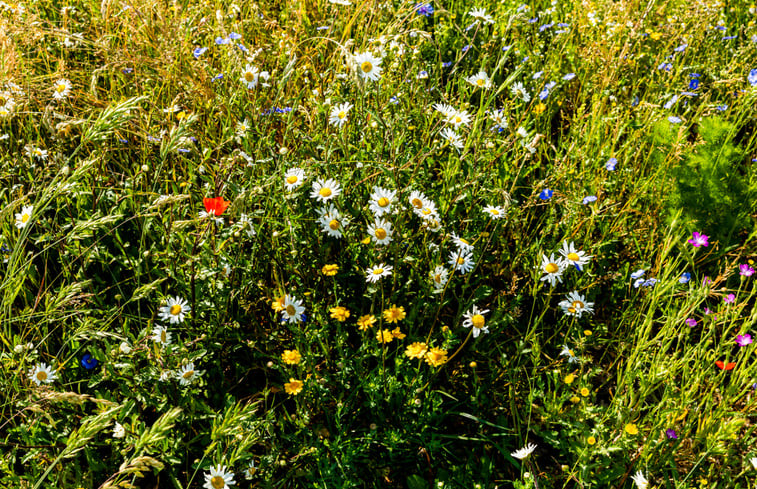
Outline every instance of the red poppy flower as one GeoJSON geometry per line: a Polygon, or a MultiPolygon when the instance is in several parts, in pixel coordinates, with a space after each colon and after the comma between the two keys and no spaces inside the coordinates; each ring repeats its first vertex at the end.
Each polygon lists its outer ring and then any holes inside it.
{"type": "Polygon", "coordinates": [[[718,368],[722,370],[731,370],[736,366],[735,362],[724,363],[723,361],[716,361],[715,363],[718,368]]]}
{"type": "Polygon", "coordinates": [[[215,216],[220,216],[227,209],[231,202],[223,200],[223,197],[217,197],[215,198],[204,198],[203,201],[205,208],[206,212],[215,216]]]}

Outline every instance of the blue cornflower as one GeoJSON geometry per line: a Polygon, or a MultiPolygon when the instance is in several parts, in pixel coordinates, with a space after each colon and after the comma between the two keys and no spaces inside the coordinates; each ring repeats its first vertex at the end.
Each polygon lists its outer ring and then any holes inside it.
{"type": "Polygon", "coordinates": [[[732,40],[736,38],[738,36],[732,35],[734,36],[726,36],[722,37],[723,42],[724,41],[728,40],[732,40]]]}
{"type": "Polygon", "coordinates": [[[415,9],[418,15],[420,15],[428,17],[432,16],[434,12],[434,10],[433,6],[429,3],[427,4],[417,4],[415,5],[415,9]]]}
{"type": "Polygon", "coordinates": [[[237,40],[242,38],[242,35],[234,32],[231,32],[228,37],[231,40],[237,40]]]}
{"type": "Polygon", "coordinates": [[[597,200],[597,197],[593,195],[583,197],[582,204],[586,205],[597,200]]]}
{"type": "Polygon", "coordinates": [[[505,45],[507,46],[503,46],[502,51],[506,51],[505,52],[510,50],[512,46],[513,45],[505,45]]]}
{"type": "Polygon", "coordinates": [[[749,74],[747,78],[747,81],[751,84],[749,85],[753,86],[757,85],[757,69],[752,69],[749,74]]]}
{"type": "Polygon", "coordinates": [[[230,43],[230,40],[227,38],[218,37],[215,39],[215,43],[218,45],[225,45],[230,43]]]}
{"type": "Polygon", "coordinates": [[[534,23],[538,22],[539,18],[537,17],[533,18],[532,18],[528,20],[528,23],[534,23]]]}
{"type": "Polygon", "coordinates": [[[392,96],[389,101],[393,104],[398,104],[399,102],[399,98],[395,95],[396,96],[392,96]]]}
{"type": "Polygon", "coordinates": [[[570,25],[570,24],[562,22],[557,24],[557,27],[563,28],[571,26],[570,25]]]}
{"type": "Polygon", "coordinates": [[[639,269],[631,274],[630,277],[631,279],[635,280],[641,278],[645,274],[645,270],[643,269],[639,269]]]}
{"type": "Polygon", "coordinates": [[[545,201],[550,199],[553,195],[553,190],[546,188],[544,189],[543,189],[539,195],[540,199],[545,201]]]}
{"type": "Polygon", "coordinates": [[[689,83],[689,89],[692,90],[696,90],[700,87],[699,86],[700,83],[698,78],[692,78],[689,83]]]}
{"type": "Polygon", "coordinates": [[[330,29],[330,26],[320,26],[316,27],[316,30],[326,30],[330,29]]]}
{"type": "MultiPolygon", "coordinates": [[[[698,93],[694,92],[683,91],[681,94],[682,95],[690,97],[695,97],[699,95],[698,93]]],[[[686,104],[686,101],[684,101],[684,104],[686,104]]]]}
{"type": "Polygon", "coordinates": [[[239,43],[237,46],[242,52],[247,53],[249,52],[248,48],[246,48],[243,44],[239,43]]]}
{"type": "Polygon", "coordinates": [[[720,105],[717,105],[715,108],[719,111],[725,111],[728,109],[728,105],[724,104],[720,105]]]}
{"type": "Polygon", "coordinates": [[[640,100],[638,96],[634,96],[634,98],[631,105],[632,107],[636,107],[639,104],[640,100]]]}
{"type": "Polygon", "coordinates": [[[532,75],[532,79],[536,80],[537,79],[541,78],[542,74],[543,76],[543,71],[538,71],[532,75]]]}
{"type": "Polygon", "coordinates": [[[668,102],[664,104],[664,108],[667,109],[671,109],[672,107],[678,99],[678,95],[674,94],[668,102]]]}
{"type": "Polygon", "coordinates": [[[544,24],[539,27],[539,32],[542,32],[554,26],[554,23],[547,23],[549,24],[544,24]]]}
{"type": "Polygon", "coordinates": [[[221,73],[217,74],[219,75],[214,76],[211,80],[213,82],[223,79],[224,75],[221,73]]]}
{"type": "Polygon", "coordinates": [[[657,279],[653,278],[648,278],[650,279],[645,280],[641,285],[645,287],[652,287],[657,283],[657,279]]]}
{"type": "Polygon", "coordinates": [[[462,52],[464,53],[468,51],[471,47],[471,45],[466,45],[462,48],[462,52]]]}
{"type": "Polygon", "coordinates": [[[683,52],[688,46],[688,44],[682,44],[674,49],[675,52],[683,52]]]}
{"type": "Polygon", "coordinates": [[[198,47],[193,50],[193,55],[196,59],[200,59],[198,58],[207,51],[207,47],[198,47]]]}
{"type": "Polygon", "coordinates": [[[96,367],[99,363],[99,361],[93,357],[89,353],[85,353],[87,354],[84,354],[81,360],[81,365],[88,370],[90,370],[96,367]]]}
{"type": "Polygon", "coordinates": [[[125,74],[129,74],[133,72],[133,68],[127,67],[129,68],[123,68],[122,71],[125,74]]]}
{"type": "Polygon", "coordinates": [[[676,116],[669,116],[668,118],[669,122],[676,124],[681,123],[682,121],[682,119],[676,116]]]}
{"type": "Polygon", "coordinates": [[[684,272],[680,278],[679,279],[679,283],[684,284],[689,282],[691,278],[691,274],[688,272],[684,272]]]}
{"type": "Polygon", "coordinates": [[[670,71],[672,69],[672,65],[673,64],[664,62],[659,65],[658,65],[657,69],[660,70],[670,71]]]}
{"type": "Polygon", "coordinates": [[[568,73],[561,78],[566,81],[572,80],[576,76],[575,73],[568,73]]]}
{"type": "Polygon", "coordinates": [[[716,26],[715,28],[716,30],[725,31],[726,29],[726,27],[724,26],[716,26]]]}
{"type": "Polygon", "coordinates": [[[688,75],[692,78],[700,78],[701,75],[698,73],[691,73],[688,75]]]}
{"type": "Polygon", "coordinates": [[[453,62],[451,61],[445,61],[447,62],[442,62],[442,67],[445,68],[452,66],[453,62]]]}
{"type": "Polygon", "coordinates": [[[617,163],[617,159],[613,157],[608,159],[605,166],[606,170],[611,171],[615,171],[615,170],[617,163]]]}

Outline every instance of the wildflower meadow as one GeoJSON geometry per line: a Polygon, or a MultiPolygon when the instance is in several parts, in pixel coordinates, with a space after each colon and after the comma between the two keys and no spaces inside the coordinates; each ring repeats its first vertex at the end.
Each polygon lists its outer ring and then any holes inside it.
{"type": "Polygon", "coordinates": [[[0,487],[84,489],[373,488],[443,489],[656,488],[757,488],[757,275],[757,6],[741,1],[497,0],[493,1],[317,0],[289,1],[5,0],[0,9],[0,487]]]}

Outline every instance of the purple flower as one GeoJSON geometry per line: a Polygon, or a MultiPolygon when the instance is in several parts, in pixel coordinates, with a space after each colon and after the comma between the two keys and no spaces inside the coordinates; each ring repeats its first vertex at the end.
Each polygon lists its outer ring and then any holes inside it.
{"type": "Polygon", "coordinates": [[[717,105],[716,108],[717,110],[722,112],[727,110],[728,109],[728,105],[724,104],[720,105],[717,105]]]}
{"type": "Polygon", "coordinates": [[[740,275],[743,276],[748,277],[752,276],[755,272],[755,269],[753,268],[748,264],[741,264],[739,267],[740,275]]]}
{"type": "Polygon", "coordinates": [[[242,38],[243,37],[239,34],[234,32],[231,32],[228,37],[229,39],[233,40],[237,40],[242,38]]]}
{"type": "Polygon", "coordinates": [[[709,237],[698,232],[694,231],[691,239],[686,242],[697,248],[702,246],[706,247],[710,244],[708,242],[709,237]]]}
{"type": "Polygon", "coordinates": [[[658,65],[657,69],[660,70],[670,71],[672,69],[672,65],[673,64],[664,62],[659,65],[658,65]]]}
{"type": "Polygon", "coordinates": [[[540,200],[548,200],[552,197],[553,193],[553,190],[546,188],[544,189],[543,189],[539,195],[540,200]]]}
{"type": "Polygon", "coordinates": [[[215,39],[215,43],[218,45],[225,45],[230,43],[230,40],[227,38],[218,37],[215,39]]]}
{"type": "Polygon", "coordinates": [[[732,294],[728,294],[724,299],[724,302],[727,304],[732,304],[735,300],[735,295],[731,293],[732,294]]]}
{"type": "Polygon", "coordinates": [[[684,284],[689,282],[691,278],[691,274],[688,272],[684,272],[680,278],[679,279],[679,283],[684,284]]]}
{"type": "Polygon", "coordinates": [[[688,44],[683,44],[675,48],[674,49],[675,52],[683,52],[688,46],[688,44]]]}
{"type": "Polygon", "coordinates": [[[653,278],[648,278],[650,279],[645,280],[641,285],[645,287],[652,287],[657,283],[657,279],[653,278]]]}
{"type": "Polygon", "coordinates": [[[585,206],[586,205],[597,200],[597,197],[593,195],[591,195],[583,198],[582,202],[585,206]]]}
{"type": "Polygon", "coordinates": [[[753,86],[757,85],[757,69],[752,69],[749,74],[747,78],[748,82],[753,86]]]}
{"type": "Polygon", "coordinates": [[[692,90],[697,90],[699,86],[700,81],[696,78],[694,78],[690,80],[689,85],[689,89],[692,90]]]}
{"type": "Polygon", "coordinates": [[[690,327],[694,327],[698,324],[697,323],[696,319],[692,318],[687,318],[685,322],[690,327]]]}
{"type": "Polygon", "coordinates": [[[676,116],[669,116],[668,118],[669,122],[676,124],[681,123],[682,121],[682,119],[676,116]]]}
{"type": "Polygon", "coordinates": [[[665,433],[668,439],[678,439],[677,433],[673,430],[673,429],[670,428],[666,429],[665,433]]]}
{"type": "Polygon", "coordinates": [[[753,342],[751,335],[747,334],[743,334],[745,335],[737,335],[736,340],[735,340],[738,346],[743,347],[747,346],[753,342]]]}
{"type": "Polygon", "coordinates": [[[576,76],[575,73],[568,73],[561,78],[566,81],[572,80],[576,76]]]}
{"type": "Polygon", "coordinates": [[[635,280],[640,278],[645,274],[645,270],[643,269],[639,269],[631,274],[630,277],[631,279],[635,280]]]}
{"type": "Polygon", "coordinates": [[[200,56],[206,52],[207,48],[208,47],[198,47],[193,50],[193,56],[197,59],[199,59],[200,56]]]}
{"type": "Polygon", "coordinates": [[[434,7],[430,4],[416,4],[415,9],[418,15],[420,15],[428,17],[432,16],[434,12],[434,7]]]}
{"type": "Polygon", "coordinates": [[[609,171],[615,171],[615,168],[617,164],[617,159],[613,157],[614,158],[609,158],[605,166],[605,168],[609,171]]]}

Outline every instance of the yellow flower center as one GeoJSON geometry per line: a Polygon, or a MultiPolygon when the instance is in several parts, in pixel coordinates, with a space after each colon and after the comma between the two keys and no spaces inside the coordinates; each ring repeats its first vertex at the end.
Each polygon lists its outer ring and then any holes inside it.
{"type": "Polygon", "coordinates": [[[568,310],[567,311],[571,313],[571,314],[575,314],[576,313],[576,309],[574,307],[570,307],[566,309],[568,310]]]}
{"type": "Polygon", "coordinates": [[[480,86],[478,87],[483,87],[485,83],[485,80],[480,78],[476,80],[476,85],[480,86]]]}
{"type": "Polygon", "coordinates": [[[24,213],[21,218],[21,222],[24,223],[28,223],[26,222],[30,219],[30,215],[28,213],[24,213]]]}
{"type": "Polygon", "coordinates": [[[298,177],[295,175],[291,175],[286,178],[286,182],[291,185],[297,182],[298,181],[298,177]]]}
{"type": "Polygon", "coordinates": [[[386,238],[387,236],[387,232],[383,228],[379,228],[375,230],[374,234],[377,239],[382,240],[386,238]]]}
{"type": "Polygon", "coordinates": [[[556,273],[559,269],[558,265],[557,265],[554,263],[548,263],[545,267],[545,271],[550,274],[556,273]]]}
{"type": "Polygon", "coordinates": [[[462,257],[458,257],[456,261],[458,265],[463,265],[465,263],[465,259],[462,257]]]}
{"type": "Polygon", "coordinates": [[[62,83],[58,83],[56,87],[56,91],[59,93],[63,93],[66,89],[67,88],[66,84],[62,83]]]}
{"type": "Polygon", "coordinates": [[[472,326],[478,329],[483,328],[485,324],[485,318],[480,314],[474,314],[471,319],[472,326]]]}
{"type": "Polygon", "coordinates": [[[412,199],[411,203],[415,208],[419,208],[423,207],[423,203],[421,199],[417,198],[413,198],[415,199],[412,199]]]}
{"type": "Polygon", "coordinates": [[[319,190],[319,195],[322,197],[327,198],[332,195],[332,191],[331,189],[327,187],[324,187],[319,190]]]}
{"type": "Polygon", "coordinates": [[[380,207],[385,207],[389,205],[390,201],[385,197],[381,197],[377,202],[380,207]]]}
{"type": "Polygon", "coordinates": [[[361,69],[364,73],[368,73],[372,71],[373,70],[373,66],[371,62],[367,61],[364,61],[361,65],[360,67],[361,69]]]}
{"type": "Polygon", "coordinates": [[[177,304],[175,304],[171,306],[169,311],[171,315],[177,315],[181,312],[182,308],[181,305],[177,304]]]}
{"type": "Polygon", "coordinates": [[[567,255],[568,260],[573,261],[579,261],[580,259],[579,255],[577,253],[573,252],[567,255]]]}
{"type": "Polygon", "coordinates": [[[182,376],[185,379],[191,379],[194,375],[195,371],[193,370],[189,370],[185,372],[184,372],[182,376]]]}
{"type": "Polygon", "coordinates": [[[212,477],[210,481],[213,488],[216,489],[223,489],[226,485],[224,478],[218,475],[212,477]]]}
{"type": "Polygon", "coordinates": [[[244,74],[245,81],[249,83],[254,81],[254,75],[252,72],[248,71],[244,74]]]}
{"type": "Polygon", "coordinates": [[[38,373],[37,371],[36,377],[38,381],[43,382],[47,380],[48,376],[48,374],[44,371],[39,371],[38,373]]]}
{"type": "Polygon", "coordinates": [[[491,209],[490,212],[493,215],[498,215],[501,213],[496,209],[491,209]]]}
{"type": "Polygon", "coordinates": [[[296,312],[296,308],[292,305],[291,304],[287,306],[286,307],[286,313],[290,316],[294,316],[296,312]]]}
{"type": "Polygon", "coordinates": [[[583,309],[585,306],[583,302],[577,300],[572,302],[572,307],[575,309],[583,309]]]}
{"type": "Polygon", "coordinates": [[[372,273],[375,275],[380,275],[384,273],[384,269],[382,268],[375,268],[372,273]]]}
{"type": "Polygon", "coordinates": [[[457,123],[458,124],[462,122],[462,118],[458,115],[454,118],[455,123],[457,123]]]}
{"type": "Polygon", "coordinates": [[[163,344],[167,343],[167,333],[165,329],[162,329],[160,335],[160,339],[163,344]]]}
{"type": "Polygon", "coordinates": [[[441,283],[441,274],[435,274],[434,277],[434,282],[439,283],[441,283]]]}
{"type": "Polygon", "coordinates": [[[346,116],[346,112],[344,111],[340,111],[337,115],[338,118],[340,119],[344,119],[346,116]]]}
{"type": "Polygon", "coordinates": [[[329,223],[329,227],[330,229],[335,230],[339,229],[340,225],[339,221],[335,219],[332,219],[329,223]]]}
{"type": "Polygon", "coordinates": [[[424,215],[428,215],[432,214],[432,210],[431,209],[426,207],[427,208],[423,208],[421,212],[424,215]]]}

